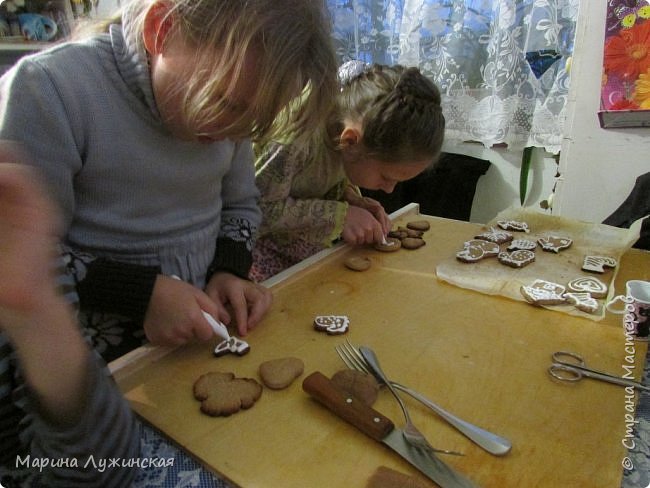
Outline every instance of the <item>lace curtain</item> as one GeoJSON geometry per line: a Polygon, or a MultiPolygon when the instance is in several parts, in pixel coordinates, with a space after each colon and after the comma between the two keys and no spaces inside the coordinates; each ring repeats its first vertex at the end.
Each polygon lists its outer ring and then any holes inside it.
{"type": "Polygon", "coordinates": [[[458,141],[478,141],[489,147],[503,142],[513,149],[532,146],[541,147],[554,154],[559,152],[562,140],[569,83],[568,66],[573,47],[579,0],[327,0],[334,24],[333,36],[340,62],[356,58],[368,62],[417,66],[437,84],[443,95],[443,108],[447,122],[446,139],[458,141]]]}

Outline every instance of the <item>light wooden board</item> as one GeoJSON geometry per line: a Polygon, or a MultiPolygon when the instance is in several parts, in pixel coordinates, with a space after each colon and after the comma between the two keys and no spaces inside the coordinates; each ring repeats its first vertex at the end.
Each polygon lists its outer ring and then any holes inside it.
{"type": "MultiPolygon", "coordinates": [[[[553,381],[546,372],[552,351],[561,350],[579,351],[592,366],[624,375],[623,366],[632,360],[637,379],[641,374],[646,351],[646,343],[625,344],[620,316],[609,316],[599,323],[500,297],[488,296],[435,280],[435,265],[455,252],[478,225],[425,216],[433,225],[425,237],[428,244],[419,250],[384,253],[344,247],[273,285],[274,305],[266,319],[246,338],[252,349],[246,357],[212,357],[214,343],[196,344],[172,350],[149,349],[114,367],[116,380],[136,411],[213,471],[243,487],[362,487],[380,464],[413,475],[416,471],[382,445],[375,443],[309,398],[301,389],[301,379],[284,391],[265,390],[255,407],[227,418],[211,418],[199,413],[199,404],[192,398],[192,383],[206,371],[233,371],[237,376],[257,378],[257,367],[265,360],[288,356],[300,357],[305,363],[305,375],[318,370],[329,377],[343,366],[333,348],[345,340],[373,347],[389,377],[416,389],[455,414],[512,440],[513,452],[501,458],[487,454],[431,412],[407,397],[414,421],[435,446],[465,452],[465,457],[444,456],[445,461],[484,487],[528,486],[547,487],[570,486],[611,487],[620,486],[628,410],[634,403],[623,388],[591,380],[569,385],[553,381]],[[352,326],[347,336],[329,336],[312,329],[315,315],[340,314],[349,316],[352,326]],[[362,273],[347,270],[341,262],[351,254],[367,255],[374,261],[370,270],[362,273]]],[[[629,278],[650,280],[650,254],[633,250],[625,255],[615,285],[619,293],[629,278]]],[[[403,417],[388,391],[382,391],[375,407],[401,426],[403,417]]],[[[407,213],[402,222],[414,219],[407,213]]]]}

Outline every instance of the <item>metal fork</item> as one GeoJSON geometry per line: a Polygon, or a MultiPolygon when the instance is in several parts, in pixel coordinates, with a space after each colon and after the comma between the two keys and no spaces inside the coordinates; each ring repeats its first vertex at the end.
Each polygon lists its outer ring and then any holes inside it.
{"type": "MultiPolygon", "coordinates": [[[[431,409],[439,415],[451,425],[458,430],[475,443],[491,454],[498,456],[504,455],[509,452],[512,446],[509,440],[492,433],[459,418],[443,409],[419,393],[405,386],[390,380],[390,385],[394,388],[408,394],[431,409]]],[[[373,373],[363,359],[358,349],[346,340],[346,344],[342,344],[335,347],[336,351],[344,363],[348,368],[358,370],[372,375],[382,384],[388,386],[384,379],[373,373]]]]}
{"type": "Polygon", "coordinates": [[[403,430],[403,434],[408,443],[416,447],[435,452],[457,455],[464,455],[458,452],[434,448],[417,428],[413,423],[408,410],[398,393],[393,388],[380,367],[377,357],[371,349],[362,347],[358,350],[348,342],[349,347],[348,352],[351,358],[359,365],[359,368],[365,368],[366,372],[372,374],[387,386],[398,402],[404,415],[406,423],[403,430]]]}

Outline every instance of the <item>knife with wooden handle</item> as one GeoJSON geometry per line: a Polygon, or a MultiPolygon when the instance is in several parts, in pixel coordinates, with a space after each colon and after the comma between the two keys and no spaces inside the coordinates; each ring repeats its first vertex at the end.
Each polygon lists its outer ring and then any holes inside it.
{"type": "Polygon", "coordinates": [[[401,429],[396,428],[391,420],[341,390],[320,372],[315,372],[304,379],[302,386],[303,390],[335,414],[355,427],[373,439],[386,445],[436,483],[442,488],[478,488],[473,482],[451,468],[440,460],[431,452],[410,445],[405,439],[401,429]]]}

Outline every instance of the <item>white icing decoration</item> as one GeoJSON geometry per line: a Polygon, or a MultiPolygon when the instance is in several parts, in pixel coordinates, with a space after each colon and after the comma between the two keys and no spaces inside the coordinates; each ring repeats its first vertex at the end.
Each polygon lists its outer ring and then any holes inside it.
{"type": "Polygon", "coordinates": [[[506,249],[510,251],[519,250],[533,250],[537,247],[537,243],[531,240],[525,239],[514,239],[506,249]]]}
{"type": "Polygon", "coordinates": [[[494,227],[491,227],[485,232],[475,236],[476,239],[481,239],[486,240],[491,242],[500,243],[506,242],[512,239],[512,234],[508,232],[500,230],[494,227]]]}
{"type": "Polygon", "coordinates": [[[477,239],[464,242],[464,248],[456,254],[457,258],[463,261],[477,261],[484,258],[499,255],[499,245],[493,242],[477,239]]]}
{"type": "Polygon", "coordinates": [[[341,334],[347,331],[349,327],[349,318],[345,316],[327,315],[329,316],[317,316],[314,321],[314,325],[317,330],[324,331],[330,334],[341,334]]]}
{"type": "Polygon", "coordinates": [[[579,277],[569,282],[568,285],[569,290],[576,292],[587,292],[596,297],[606,295],[608,288],[606,284],[594,277],[579,277]]]}
{"type": "Polygon", "coordinates": [[[598,301],[592,297],[590,293],[586,292],[569,292],[564,295],[568,300],[572,304],[578,309],[588,313],[594,313],[598,310],[599,306],[598,301]]]}
{"type": "Polygon", "coordinates": [[[223,341],[217,345],[214,351],[214,355],[220,355],[224,354],[228,352],[236,354],[241,355],[247,352],[250,347],[247,342],[244,341],[235,337],[231,336],[230,339],[223,341]]]}
{"type": "Polygon", "coordinates": [[[498,226],[505,230],[511,230],[523,232],[529,232],[529,228],[527,223],[513,220],[508,220],[504,221],[497,221],[498,226]]]}
{"type": "Polygon", "coordinates": [[[566,288],[562,285],[544,280],[539,279],[534,281],[531,286],[521,286],[521,292],[527,300],[534,303],[547,304],[558,304],[566,301],[564,295],[566,288]]]}
{"type": "Polygon", "coordinates": [[[535,253],[529,250],[516,250],[512,252],[507,252],[505,251],[498,254],[498,259],[501,263],[519,268],[523,267],[533,262],[535,258],[535,253]]]}
{"type": "Polygon", "coordinates": [[[557,253],[561,250],[566,249],[572,245],[572,239],[558,236],[546,236],[539,239],[538,238],[538,242],[542,248],[546,251],[551,251],[557,253]]]}
{"type": "Polygon", "coordinates": [[[604,267],[608,267],[613,268],[617,266],[617,260],[611,257],[605,256],[585,256],[583,263],[582,269],[586,271],[590,271],[600,273],[604,273],[604,267]]]}

